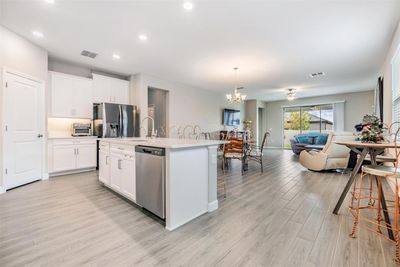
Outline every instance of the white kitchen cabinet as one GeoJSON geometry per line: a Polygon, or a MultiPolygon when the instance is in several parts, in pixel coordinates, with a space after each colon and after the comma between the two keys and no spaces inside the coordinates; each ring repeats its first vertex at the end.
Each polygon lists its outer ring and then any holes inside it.
{"type": "Polygon", "coordinates": [[[48,165],[49,173],[56,175],[57,173],[74,172],[80,170],[84,170],[93,169],[97,166],[96,139],[92,138],[88,139],[80,138],[75,139],[59,139],[49,140],[48,145],[48,165]]]}
{"type": "Polygon", "coordinates": [[[93,74],[93,103],[100,103],[104,102],[108,103],[129,104],[129,81],[118,79],[97,74],[93,74]]]}
{"type": "Polygon", "coordinates": [[[99,180],[117,192],[135,202],[136,200],[136,187],[135,164],[134,145],[110,145],[109,150],[107,148],[107,142],[100,142],[99,167],[99,180]]]}
{"type": "Polygon", "coordinates": [[[111,154],[110,161],[110,185],[113,189],[118,191],[122,191],[124,177],[121,175],[123,175],[122,166],[122,159],[119,155],[111,154]]]}
{"type": "Polygon", "coordinates": [[[88,168],[92,167],[96,165],[97,158],[96,151],[96,145],[90,144],[80,144],[76,146],[76,168],[80,169],[83,168],[88,168]]]}
{"type": "Polygon", "coordinates": [[[111,96],[113,97],[113,101],[116,103],[123,104],[129,104],[129,82],[124,80],[114,79],[112,79],[111,82],[111,96]]]}
{"type": "Polygon", "coordinates": [[[107,185],[110,185],[110,160],[109,147],[108,143],[106,144],[100,142],[99,157],[99,180],[103,183],[107,185]]]}
{"type": "Polygon", "coordinates": [[[133,200],[136,201],[136,190],[135,169],[135,160],[134,156],[129,156],[125,155],[124,158],[121,163],[122,174],[121,176],[125,178],[122,182],[122,193],[133,200]]]}
{"type": "Polygon", "coordinates": [[[53,145],[53,157],[52,161],[53,163],[53,167],[52,171],[57,172],[75,169],[76,165],[76,149],[74,145],[53,145]]]}
{"type": "Polygon", "coordinates": [[[77,118],[92,118],[93,116],[92,108],[93,104],[92,99],[92,80],[87,78],[76,76],[55,72],[49,72],[49,82],[51,94],[50,113],[50,117],[77,118]]]}

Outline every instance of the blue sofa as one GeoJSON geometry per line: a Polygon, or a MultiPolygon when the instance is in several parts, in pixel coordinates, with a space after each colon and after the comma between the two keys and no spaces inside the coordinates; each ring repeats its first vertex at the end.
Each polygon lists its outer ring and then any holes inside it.
{"type": "Polygon", "coordinates": [[[325,145],[327,141],[328,135],[328,133],[310,132],[311,133],[299,134],[295,135],[294,137],[290,139],[291,147],[293,152],[297,155],[299,155],[301,151],[306,150],[310,150],[314,149],[318,150],[322,150],[325,145]]]}

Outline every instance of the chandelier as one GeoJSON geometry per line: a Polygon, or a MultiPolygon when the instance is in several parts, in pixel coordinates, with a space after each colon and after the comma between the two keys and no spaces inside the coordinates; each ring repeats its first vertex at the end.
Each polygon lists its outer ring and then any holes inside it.
{"type": "Polygon", "coordinates": [[[233,94],[227,94],[226,97],[229,102],[234,103],[239,103],[243,102],[246,98],[246,95],[240,93],[239,90],[243,89],[243,87],[237,87],[237,74],[238,68],[236,67],[234,68],[235,76],[235,85],[233,94]]]}
{"type": "Polygon", "coordinates": [[[294,89],[288,89],[287,96],[287,100],[290,101],[294,100],[295,98],[295,94],[296,94],[294,89]]]}

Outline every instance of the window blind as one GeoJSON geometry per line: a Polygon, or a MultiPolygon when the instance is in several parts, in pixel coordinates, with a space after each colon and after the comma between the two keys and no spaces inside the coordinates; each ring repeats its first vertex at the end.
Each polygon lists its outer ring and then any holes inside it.
{"type": "Polygon", "coordinates": [[[392,122],[396,122],[400,121],[400,50],[399,52],[400,46],[398,50],[392,61],[392,122]]]}

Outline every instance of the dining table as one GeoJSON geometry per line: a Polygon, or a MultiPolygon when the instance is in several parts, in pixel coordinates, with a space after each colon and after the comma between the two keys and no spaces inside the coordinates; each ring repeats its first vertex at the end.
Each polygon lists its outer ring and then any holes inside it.
{"type": "MultiPolygon", "coordinates": [[[[358,159],[356,164],[352,171],[347,183],[342,192],[332,213],[337,215],[345,198],[353,183],[357,174],[358,174],[363,163],[368,154],[370,158],[371,165],[377,165],[377,156],[383,153],[387,149],[396,148],[400,148],[400,146],[392,142],[370,143],[358,141],[334,141],[335,144],[347,146],[350,150],[358,154],[358,159]]],[[[394,240],[393,232],[391,229],[391,224],[385,197],[384,192],[381,187],[381,203],[384,215],[385,222],[388,229],[388,235],[390,239],[394,240]]],[[[378,183],[377,177],[375,177],[376,183],[378,183]]]]}

